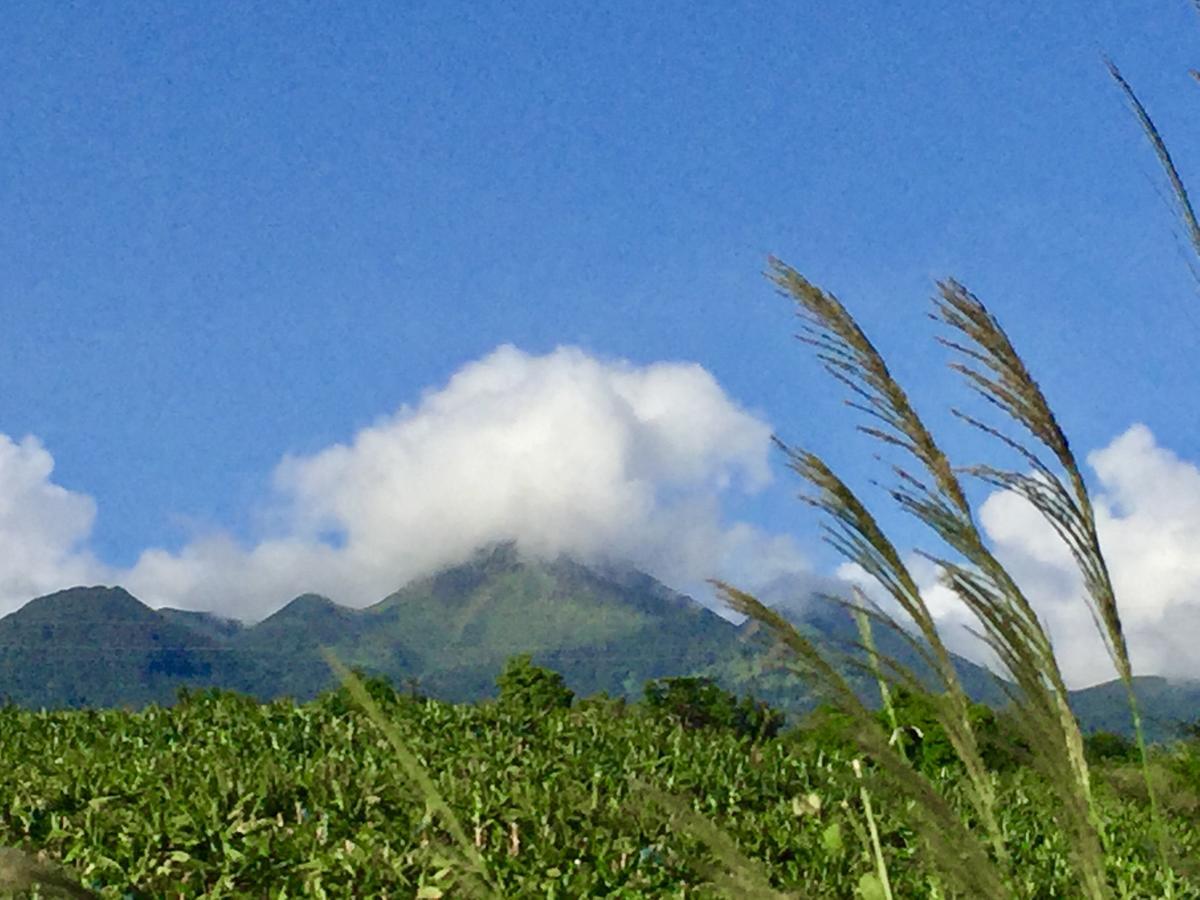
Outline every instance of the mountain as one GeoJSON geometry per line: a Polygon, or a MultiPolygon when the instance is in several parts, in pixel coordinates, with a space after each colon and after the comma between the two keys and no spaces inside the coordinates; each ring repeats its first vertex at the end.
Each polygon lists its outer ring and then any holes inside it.
{"type": "MultiPolygon", "coordinates": [[[[847,610],[831,602],[810,600],[805,603],[775,605],[775,609],[811,641],[834,655],[846,654],[865,661],[865,655],[857,648],[861,640],[857,624],[847,610]]],[[[924,685],[932,687],[938,683],[933,670],[907,640],[892,629],[872,621],[872,640],[881,656],[891,658],[914,672],[924,685]]],[[[1000,679],[987,669],[951,652],[951,660],[965,692],[972,700],[996,707],[1007,705],[1008,698],[1001,686],[1000,679]]],[[[851,667],[844,673],[859,688],[860,696],[866,695],[872,706],[876,705],[879,693],[874,676],[851,667]]],[[[748,634],[757,633],[762,626],[751,619],[740,627],[748,634]]]]}
{"type": "MultiPolygon", "coordinates": [[[[1179,722],[1200,722],[1200,680],[1183,680],[1173,681],[1157,676],[1134,676],[1134,689],[1148,742],[1168,742],[1179,736],[1178,728],[1179,722]]],[[[1125,685],[1119,680],[1115,680],[1072,692],[1070,705],[1079,720],[1089,726],[1088,730],[1102,730],[1132,736],[1133,732],[1125,685]]]]}
{"type": "Polygon", "coordinates": [[[530,652],[536,663],[560,671],[576,693],[638,694],[647,679],[700,671],[741,650],[737,631],[718,615],[642,573],[617,567],[589,568],[565,557],[547,562],[523,559],[513,544],[502,544],[477,553],[470,561],[404,587],[366,611],[370,621],[368,646],[387,657],[400,651],[421,674],[425,689],[450,699],[472,700],[492,693],[496,674],[511,655],[530,652]]]}
{"type": "MultiPolygon", "coordinates": [[[[339,606],[326,597],[307,593],[294,599],[280,610],[253,626],[239,631],[228,640],[228,647],[246,661],[253,674],[252,681],[237,688],[263,699],[287,695],[300,699],[310,699],[336,682],[320,650],[323,645],[335,648],[341,661],[348,665],[360,663],[355,647],[363,640],[367,630],[366,616],[361,611],[339,606]]],[[[395,654],[389,674],[396,675],[411,668],[403,654],[395,654]]]]}
{"type": "Polygon", "coordinates": [[[221,640],[151,610],[120,587],[77,587],[36,599],[0,620],[0,692],[19,706],[96,707],[170,703],[177,686],[244,681],[241,661],[227,651],[221,640]]]}
{"type": "MultiPolygon", "coordinates": [[[[793,713],[811,709],[818,699],[797,675],[781,669],[768,650],[771,643],[754,622],[736,625],[635,568],[613,564],[586,566],[565,556],[549,561],[526,558],[510,543],[484,548],[464,563],[411,583],[366,609],[349,609],[313,593],[297,597],[273,615],[249,627],[211,614],[171,609],[152,610],[120,588],[75,588],[37,599],[0,620],[0,693],[23,707],[51,707],[170,705],[178,685],[226,687],[266,700],[287,695],[303,703],[337,684],[319,649],[329,645],[344,664],[386,676],[398,686],[417,684],[422,692],[450,701],[473,701],[494,695],[496,676],[511,655],[529,652],[536,663],[559,671],[579,697],[601,692],[635,697],[649,678],[705,674],[735,693],[752,695],[793,713]]],[[[1200,682],[1190,688],[1145,678],[1138,688],[1144,715],[1159,739],[1172,736],[1173,720],[1200,716],[1200,682]]],[[[800,630],[825,647],[836,649],[859,641],[856,626],[846,611],[820,601],[778,607],[800,630]]],[[[1123,688],[1119,683],[1076,692],[1071,700],[1087,731],[1102,728],[1129,733],[1123,688]]],[[[1001,706],[1007,700],[991,672],[956,656],[955,666],[970,697],[1001,706]]],[[[888,629],[874,628],[878,649],[923,672],[914,650],[888,629]]],[[[843,669],[868,705],[878,705],[878,689],[868,674],[843,669]]]]}

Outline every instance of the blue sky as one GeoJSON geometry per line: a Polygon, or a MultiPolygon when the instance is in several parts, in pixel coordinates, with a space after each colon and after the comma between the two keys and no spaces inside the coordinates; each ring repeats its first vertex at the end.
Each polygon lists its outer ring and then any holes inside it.
{"type": "MultiPolygon", "coordinates": [[[[128,571],[152,549],[166,569],[214,534],[247,553],[270,531],[329,528],[276,502],[282,459],[312,459],[446,388],[455,374],[486,359],[536,379],[540,359],[570,384],[620,365],[699,364],[729,402],[787,440],[821,452],[858,487],[884,474],[833,384],[793,335],[792,309],[761,277],[772,252],[845,300],[961,463],[991,454],[943,412],[967,395],[944,368],[926,314],[936,278],[959,278],[996,312],[1041,383],[1081,456],[1106,448],[1139,422],[1153,439],[1125,443],[1189,480],[1200,455],[1194,408],[1200,298],[1157,163],[1100,59],[1107,52],[1139,90],[1188,173],[1196,135],[1197,14],[1189,3],[1116,2],[907,4],[717,3],[610,4],[445,2],[396,4],[16,4],[7,10],[0,65],[5,142],[0,145],[0,291],[6,351],[0,359],[0,432],[16,443],[31,435],[55,464],[34,489],[10,489],[8,541],[36,540],[15,510],[44,488],[91,500],[93,517],[77,503],[72,527],[45,525],[54,557],[3,572],[7,602],[71,577],[128,571]]],[[[792,499],[800,487],[771,454],[774,482],[755,493],[674,485],[662,465],[647,477],[769,540],[786,538],[814,572],[831,573],[838,560],[819,544],[816,515],[792,499]]],[[[185,591],[175,571],[141,581],[164,602],[237,606],[193,571],[185,591]]],[[[755,466],[728,421],[699,480],[755,466]]],[[[922,535],[877,501],[883,520],[914,540],[922,535]]],[[[1168,599],[1183,604],[1200,573],[1189,573],[1168,599]]],[[[711,574],[675,566],[683,582],[711,574]]],[[[706,387],[681,375],[683,396],[706,387]]]]}

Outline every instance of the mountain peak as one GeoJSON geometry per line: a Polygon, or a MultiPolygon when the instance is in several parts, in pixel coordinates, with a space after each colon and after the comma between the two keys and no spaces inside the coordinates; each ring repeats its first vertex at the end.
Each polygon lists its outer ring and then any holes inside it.
{"type": "Polygon", "coordinates": [[[96,585],[98,586],[76,586],[36,598],[9,616],[32,620],[50,616],[57,619],[68,619],[82,616],[87,619],[99,616],[110,619],[144,619],[155,615],[152,610],[121,587],[96,585]]]}
{"type": "Polygon", "coordinates": [[[329,597],[315,593],[310,592],[299,595],[292,600],[283,608],[291,608],[307,610],[316,609],[321,609],[337,605],[329,597]]]}
{"type": "Polygon", "coordinates": [[[305,593],[296,597],[258,624],[263,625],[277,625],[281,622],[296,620],[323,619],[353,612],[348,608],[340,606],[329,598],[315,593],[305,593]]]}

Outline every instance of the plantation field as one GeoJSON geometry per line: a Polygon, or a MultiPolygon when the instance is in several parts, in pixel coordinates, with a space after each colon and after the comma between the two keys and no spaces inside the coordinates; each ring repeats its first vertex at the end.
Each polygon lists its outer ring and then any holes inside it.
{"type": "MultiPolygon", "coordinates": [[[[0,710],[0,845],[43,851],[103,897],[458,897],[472,894],[444,821],[431,813],[382,732],[342,688],[301,707],[285,700],[263,705],[236,694],[211,691],[186,695],[174,707],[127,711],[29,712],[10,707],[0,710]]],[[[459,706],[394,694],[380,681],[370,691],[457,817],[467,839],[480,853],[491,893],[506,897],[720,897],[709,880],[723,869],[690,825],[630,779],[672,795],[719,827],[788,897],[858,897],[875,868],[864,812],[865,787],[896,898],[939,896],[917,835],[906,824],[908,809],[867,764],[857,779],[849,754],[824,732],[791,732],[757,742],[729,728],[689,728],[660,709],[596,698],[541,710],[507,702],[459,706]]],[[[1020,880],[1015,896],[1044,898],[1078,896],[1064,843],[1050,818],[1052,796],[1032,769],[1018,766],[997,774],[1000,817],[1020,880]]],[[[1108,876],[1115,897],[1162,897],[1140,770],[1099,763],[1092,768],[1100,812],[1109,837],[1108,876]]],[[[1155,752],[1154,769],[1176,858],[1175,897],[1200,897],[1200,815],[1200,752],[1182,744],[1155,752]]],[[[934,784],[970,822],[957,774],[950,768],[933,773],[934,784]]]]}

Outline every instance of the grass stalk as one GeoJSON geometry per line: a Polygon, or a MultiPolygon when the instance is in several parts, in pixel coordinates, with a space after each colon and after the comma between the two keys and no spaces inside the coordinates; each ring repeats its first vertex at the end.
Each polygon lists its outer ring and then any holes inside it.
{"type": "Polygon", "coordinates": [[[1004,873],[984,851],[977,839],[928,779],[916,772],[894,748],[871,712],[863,705],[840,672],[833,667],[813,644],[775,610],[768,608],[752,595],[724,582],[713,580],[713,584],[729,607],[761,622],[792,655],[797,671],[850,718],[853,726],[851,736],[866,755],[875,761],[899,791],[913,801],[912,810],[915,826],[937,870],[965,896],[979,899],[1012,897],[1004,873]]]}
{"type": "MultiPolygon", "coordinates": [[[[1184,182],[1160,132],[1141,100],[1112,60],[1105,57],[1104,62],[1110,74],[1121,90],[1138,120],[1140,126],[1150,142],[1169,182],[1178,207],[1179,214],[1187,230],[1189,240],[1195,252],[1200,255],[1200,226],[1184,182]]],[[[1193,71],[1193,76],[1200,80],[1200,75],[1193,71]]]]}
{"type": "MultiPolygon", "coordinates": [[[[860,785],[860,797],[863,805],[870,836],[872,850],[876,863],[877,873],[884,897],[888,900],[892,900],[892,892],[886,864],[883,854],[878,832],[871,805],[869,793],[865,785],[860,785]]],[[[852,765],[856,776],[861,783],[863,777],[860,760],[854,759],[852,765]]]]}
{"type": "Polygon", "coordinates": [[[706,817],[679,798],[665,792],[631,775],[628,780],[631,788],[665,810],[673,821],[679,822],[687,831],[707,845],[725,868],[725,872],[713,871],[708,874],[714,884],[729,896],[751,900],[787,900],[787,896],[772,887],[762,864],[747,857],[732,839],[706,817]]]}
{"type": "Polygon", "coordinates": [[[892,730],[892,739],[898,740],[898,753],[907,760],[907,753],[900,735],[900,727],[891,696],[891,692],[887,681],[884,677],[880,665],[872,634],[869,616],[864,608],[866,598],[859,587],[855,586],[853,590],[859,603],[852,611],[858,628],[863,647],[867,650],[869,663],[881,694],[881,702],[889,720],[892,730]]]}
{"type": "Polygon", "coordinates": [[[491,879],[485,861],[427,772],[413,753],[407,748],[394,724],[385,716],[356,675],[341,663],[331,649],[322,646],[321,653],[352,697],[387,738],[408,778],[417,788],[430,810],[438,816],[454,841],[456,852],[451,854],[462,871],[464,887],[476,896],[499,898],[503,896],[491,879]]]}
{"type": "MultiPolygon", "coordinates": [[[[1049,636],[1027,598],[984,541],[959,479],[961,472],[1025,497],[1052,525],[1067,544],[1083,575],[1089,611],[1127,688],[1140,748],[1144,746],[1128,654],[1109,574],[1100,549],[1091,502],[1069,445],[1041,392],[998,323],[975,297],[954,281],[940,283],[934,318],[956,330],[955,339],[938,338],[961,357],[951,365],[974,390],[1020,425],[1056,458],[1065,480],[1025,446],[955,408],[954,414],[1017,452],[1034,474],[982,466],[954,469],[929,432],[879,354],[842,304],[781,262],[772,259],[772,280],[796,305],[805,324],[800,339],[815,347],[827,370],[855,394],[848,404],[872,418],[860,430],[907,453],[921,467],[913,472],[894,464],[897,483],[888,492],[900,507],[922,521],[959,559],[921,553],[938,566],[943,583],[953,590],[983,627],[973,633],[994,649],[1012,682],[1003,685],[1016,707],[1016,719],[1032,751],[1034,763],[1058,796],[1055,815],[1068,840],[1082,895],[1099,900],[1109,896],[1106,874],[1106,836],[1092,792],[1082,739],[1049,636]]],[[[816,455],[787,447],[779,441],[794,469],[817,490],[805,500],[829,514],[825,538],[846,557],[861,566],[905,611],[930,649],[921,651],[946,688],[942,695],[930,695],[940,720],[968,772],[969,796],[981,817],[1002,881],[1010,863],[996,819],[993,781],[982,763],[967,714],[968,705],[936,627],[915,583],[894,547],[858,498],[816,455]]],[[[842,709],[861,719],[839,676],[820,664],[796,630],[749,595],[718,583],[728,604],[768,625],[842,709]]],[[[881,677],[880,660],[863,622],[868,615],[903,634],[899,625],[879,608],[869,612],[860,603],[856,617],[873,673],[881,677]]],[[[868,728],[858,734],[861,748],[879,762],[868,728]]],[[[883,659],[890,670],[911,683],[913,675],[893,660],[883,659]]]]}
{"type": "MultiPolygon", "coordinates": [[[[1168,180],[1193,251],[1200,256],[1200,225],[1185,184],[1158,128],[1140,98],[1112,60],[1105,57],[1105,65],[1129,104],[1152,147],[1168,180]]],[[[1132,716],[1143,776],[1147,789],[1161,862],[1167,866],[1168,850],[1165,828],[1150,774],[1148,753],[1139,709],[1131,678],[1127,679],[1123,674],[1132,716]]],[[[1200,280],[1200,273],[1192,266],[1193,276],[1200,280]]],[[[1191,74],[1200,81],[1200,74],[1193,70],[1191,74]]],[[[1200,2],[1196,6],[1200,11],[1200,2]]]]}

